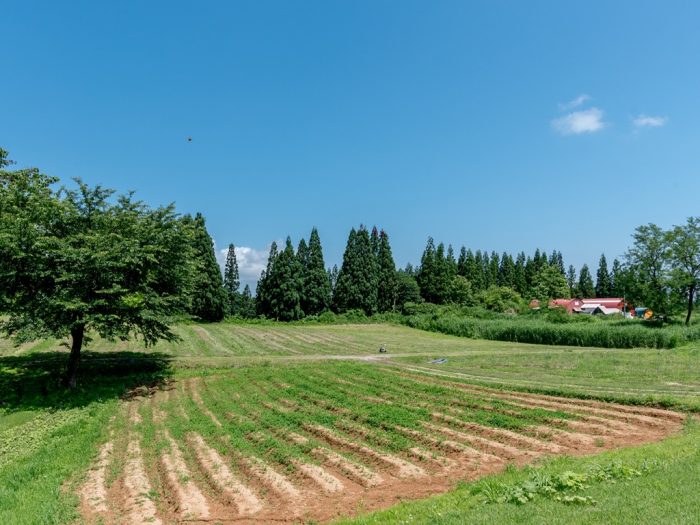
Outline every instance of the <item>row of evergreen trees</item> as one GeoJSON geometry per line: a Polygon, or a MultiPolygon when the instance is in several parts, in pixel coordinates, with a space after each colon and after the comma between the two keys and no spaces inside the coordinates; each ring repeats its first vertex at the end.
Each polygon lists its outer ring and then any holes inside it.
{"type": "Polygon", "coordinates": [[[468,297],[495,286],[508,288],[515,291],[525,299],[545,299],[555,297],[599,297],[620,296],[624,295],[625,277],[621,263],[616,258],[611,271],[608,270],[605,254],[601,256],[595,285],[589,267],[584,264],[578,274],[572,264],[566,270],[561,252],[555,250],[549,255],[537,249],[532,257],[520,252],[514,258],[510,253],[483,252],[479,249],[475,252],[463,246],[456,259],[451,245],[447,247],[441,242],[436,248],[433,238],[429,238],[418,269],[409,266],[406,271],[415,275],[424,301],[439,304],[449,302],[467,302],[468,297]]]}
{"type": "Polygon", "coordinates": [[[400,302],[421,300],[415,280],[404,272],[397,272],[390,245],[388,235],[374,227],[371,233],[363,225],[357,231],[354,227],[349,234],[341,268],[326,270],[320,238],[316,229],[312,230],[308,243],[302,238],[295,252],[291,239],[287,238],[284,249],[280,251],[276,243],[271,246],[266,269],[262,273],[257,287],[256,310],[259,315],[281,320],[293,320],[331,310],[342,313],[351,310],[361,310],[367,315],[394,310],[400,302]]]}
{"type": "Polygon", "coordinates": [[[248,285],[240,292],[240,279],[234,244],[229,244],[223,278],[217,263],[212,241],[206,229],[204,218],[198,214],[194,217],[184,216],[195,232],[194,244],[197,256],[194,262],[198,269],[190,313],[205,320],[215,321],[227,316],[253,317],[262,316],[282,320],[293,320],[331,310],[341,313],[351,310],[361,310],[367,315],[399,309],[407,302],[425,301],[437,304],[447,303],[474,304],[476,295],[493,287],[509,288],[527,300],[534,298],[623,296],[630,277],[616,258],[609,272],[605,255],[601,256],[595,282],[587,265],[583,265],[579,273],[571,264],[566,272],[561,252],[555,250],[549,255],[537,249],[531,257],[520,251],[515,257],[508,253],[473,251],[463,246],[457,258],[452,248],[429,238],[418,268],[414,269],[409,263],[405,269],[397,271],[387,233],[374,227],[370,233],[364,225],[350,231],[341,267],[326,270],[321,242],[317,229],[313,228],[308,241],[302,239],[295,250],[289,237],[281,251],[274,241],[271,246],[266,269],[262,272],[254,298],[248,285]]]}

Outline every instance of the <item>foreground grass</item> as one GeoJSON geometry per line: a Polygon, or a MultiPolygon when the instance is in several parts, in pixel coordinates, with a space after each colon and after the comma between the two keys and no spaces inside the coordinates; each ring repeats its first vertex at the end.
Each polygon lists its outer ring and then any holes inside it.
{"type": "Polygon", "coordinates": [[[337,523],[359,525],[425,523],[445,525],[511,523],[560,525],[579,524],[698,524],[700,513],[700,500],[697,496],[697,488],[700,484],[700,429],[698,423],[688,424],[683,434],[655,444],[607,452],[592,457],[552,459],[537,468],[513,469],[471,484],[463,484],[448,494],[420,501],[400,504],[388,510],[337,523]],[[537,476],[559,476],[568,472],[583,473],[592,467],[617,465],[623,468],[642,469],[649,465],[649,470],[637,476],[609,481],[593,481],[586,487],[566,493],[589,499],[590,504],[567,504],[550,497],[538,496],[523,504],[504,502],[487,503],[489,490],[512,491],[537,476]]]}

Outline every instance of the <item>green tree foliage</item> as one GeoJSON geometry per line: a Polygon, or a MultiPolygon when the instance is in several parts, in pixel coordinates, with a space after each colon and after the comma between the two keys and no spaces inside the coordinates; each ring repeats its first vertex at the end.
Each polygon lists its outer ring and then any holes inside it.
{"type": "Polygon", "coordinates": [[[606,258],[604,254],[602,254],[599,261],[599,266],[597,272],[597,276],[595,289],[596,297],[602,298],[605,297],[610,297],[612,286],[606,258]]]}
{"type": "Polygon", "coordinates": [[[619,260],[615,258],[612,265],[610,274],[611,282],[611,296],[616,297],[625,297],[626,293],[625,272],[619,260]]]}
{"type": "Polygon", "coordinates": [[[686,298],[686,325],[690,324],[691,316],[700,280],[700,217],[689,217],[685,225],[673,227],[667,234],[668,238],[672,283],[683,291],[686,298]]]}
{"type": "MultiPolygon", "coordinates": [[[[299,273],[300,283],[299,291],[300,297],[300,302],[304,315],[311,315],[304,309],[305,303],[304,299],[306,295],[306,286],[307,276],[309,269],[309,248],[304,238],[302,238],[297,246],[296,257],[299,267],[300,275],[299,273]]],[[[325,267],[324,272],[325,274],[325,267]]]]}
{"type": "Polygon", "coordinates": [[[369,233],[365,227],[361,226],[359,230],[351,229],[334,293],[334,304],[337,311],[342,312],[353,309],[362,309],[366,315],[372,315],[377,309],[377,280],[378,276],[376,256],[373,252],[369,233]]]}
{"type": "MultiPolygon", "coordinates": [[[[314,227],[311,232],[306,260],[304,268],[303,277],[302,309],[306,315],[316,315],[328,309],[331,303],[331,284],[332,276],[329,276],[325,269],[325,265],[320,237],[316,228],[314,227]]],[[[335,269],[337,275],[337,266],[335,269]]]]}
{"type": "Polygon", "coordinates": [[[223,285],[226,292],[227,300],[226,314],[230,315],[234,315],[238,314],[239,302],[239,289],[240,285],[239,270],[235,252],[235,248],[233,244],[229,244],[224,271],[223,285]]]}
{"type": "Polygon", "coordinates": [[[6,153],[0,150],[0,288],[3,292],[5,317],[0,324],[2,332],[20,342],[46,337],[71,338],[71,348],[65,383],[75,388],[82,347],[94,332],[108,339],[141,337],[147,347],[161,339],[176,340],[168,325],[170,317],[186,307],[193,269],[192,231],[190,227],[178,218],[172,206],[152,209],[128,195],[115,197],[113,191],[97,186],[92,188],[77,180],[77,189],[54,189],[59,180],[42,174],[36,169],[5,171],[8,164],[6,153]]]}
{"type": "Polygon", "coordinates": [[[250,288],[248,284],[246,284],[240,298],[239,308],[237,314],[241,317],[245,319],[253,319],[256,315],[256,304],[255,300],[252,296],[250,288]]]}
{"type": "Polygon", "coordinates": [[[404,305],[408,303],[418,303],[422,302],[422,299],[419,286],[414,275],[403,270],[396,271],[396,308],[403,310],[404,305]]]}
{"type": "Polygon", "coordinates": [[[664,231],[656,225],[651,223],[636,228],[633,237],[633,245],[626,254],[626,259],[636,285],[633,291],[635,301],[640,302],[657,313],[665,314],[669,312],[668,282],[668,237],[664,231]]]}
{"type": "Polygon", "coordinates": [[[515,263],[511,255],[504,252],[501,258],[499,270],[498,281],[498,285],[509,287],[515,290],[516,284],[515,263]]]}
{"type": "Polygon", "coordinates": [[[194,272],[190,313],[204,321],[213,322],[222,320],[226,311],[227,297],[223,285],[223,281],[220,267],[216,259],[213,242],[206,228],[205,220],[201,213],[197,213],[194,219],[188,216],[183,217],[184,223],[188,225],[191,232],[191,241],[194,251],[194,272]]]}
{"type": "Polygon", "coordinates": [[[577,276],[575,268],[573,265],[569,265],[568,270],[566,274],[566,279],[567,285],[569,289],[569,293],[570,297],[575,297],[578,295],[577,282],[577,276]]]}
{"type": "Polygon", "coordinates": [[[377,302],[378,312],[385,312],[396,309],[397,295],[396,268],[391,249],[388,235],[383,229],[379,236],[378,261],[377,302]]]}
{"type": "Polygon", "coordinates": [[[488,279],[485,270],[484,256],[480,250],[476,250],[474,257],[474,267],[471,276],[467,276],[467,279],[471,282],[474,289],[477,290],[485,290],[488,286],[488,279]]]}
{"type": "Polygon", "coordinates": [[[595,290],[591,274],[588,267],[585,263],[581,269],[579,275],[579,279],[577,289],[582,298],[591,298],[595,296],[595,290]]]}
{"type": "Polygon", "coordinates": [[[287,237],[284,249],[277,256],[268,279],[268,291],[270,308],[269,316],[277,320],[288,321],[300,319],[303,315],[301,308],[301,298],[302,278],[301,265],[294,251],[291,239],[287,237]]]}
{"type": "Polygon", "coordinates": [[[548,264],[540,269],[534,279],[534,285],[532,293],[534,297],[538,299],[542,304],[546,304],[550,299],[563,298],[570,298],[570,291],[565,277],[560,271],[557,262],[553,265],[548,264]]]}
{"type": "Polygon", "coordinates": [[[461,275],[454,275],[451,282],[449,296],[449,302],[456,304],[469,306],[474,304],[474,296],[471,284],[466,278],[461,275]]]}
{"type": "Polygon", "coordinates": [[[520,310],[523,305],[523,299],[517,292],[507,287],[492,286],[487,289],[477,294],[477,302],[486,309],[504,313],[514,313],[520,310]]]}
{"type": "Polygon", "coordinates": [[[526,261],[526,257],[524,253],[520,252],[517,257],[515,262],[514,275],[514,284],[513,289],[519,294],[524,297],[527,291],[527,282],[526,261]]]}
{"type": "Polygon", "coordinates": [[[271,315],[271,297],[272,283],[270,279],[275,269],[275,265],[278,255],[278,248],[276,242],[273,241],[270,248],[268,256],[266,269],[261,272],[261,276],[257,284],[256,299],[256,308],[258,315],[269,316],[271,315]]]}

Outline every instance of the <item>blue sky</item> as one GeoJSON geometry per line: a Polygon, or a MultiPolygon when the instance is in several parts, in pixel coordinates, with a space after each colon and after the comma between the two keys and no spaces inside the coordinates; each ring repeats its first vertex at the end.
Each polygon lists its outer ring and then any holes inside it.
{"type": "Polygon", "coordinates": [[[203,212],[219,249],[232,242],[240,247],[244,278],[250,282],[258,273],[270,242],[291,235],[295,243],[317,225],[329,265],[340,262],[349,229],[361,223],[383,227],[389,233],[397,263],[418,262],[428,235],[446,243],[496,251],[562,250],[566,263],[595,265],[603,250],[610,259],[625,252],[634,227],[651,221],[666,227],[698,214],[700,186],[700,35],[698,2],[410,1],[93,2],[2,1],[0,40],[2,55],[0,143],[20,165],[34,165],[65,180],[73,177],[136,193],[152,205],[174,201],[181,212],[203,212]]]}

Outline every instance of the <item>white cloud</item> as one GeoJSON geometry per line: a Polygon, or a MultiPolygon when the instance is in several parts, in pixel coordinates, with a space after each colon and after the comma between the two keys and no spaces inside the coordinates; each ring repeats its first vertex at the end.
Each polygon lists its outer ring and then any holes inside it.
{"type": "Polygon", "coordinates": [[[590,96],[586,94],[582,94],[570,101],[564,104],[560,103],[559,106],[560,111],[567,111],[575,108],[591,100],[590,96]]]}
{"type": "Polygon", "coordinates": [[[633,123],[635,127],[639,128],[644,127],[662,127],[668,122],[668,118],[663,116],[649,116],[641,114],[633,119],[633,123]]]}
{"type": "MultiPolygon", "coordinates": [[[[251,247],[239,246],[235,246],[236,259],[239,269],[239,275],[241,283],[241,289],[248,283],[253,290],[262,271],[266,268],[269,251],[269,247],[259,250],[251,247]]],[[[223,271],[225,267],[228,248],[216,249],[216,241],[214,243],[217,260],[223,271]]]]}
{"type": "Polygon", "coordinates": [[[586,133],[593,133],[601,130],[607,125],[603,120],[604,112],[598,108],[594,107],[589,109],[573,112],[552,121],[553,128],[562,135],[576,135],[586,133]]]}

